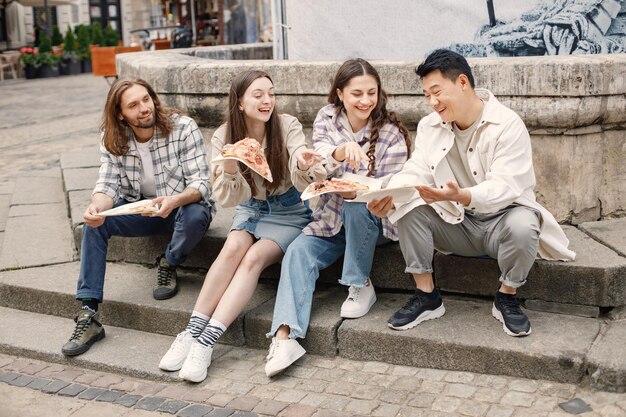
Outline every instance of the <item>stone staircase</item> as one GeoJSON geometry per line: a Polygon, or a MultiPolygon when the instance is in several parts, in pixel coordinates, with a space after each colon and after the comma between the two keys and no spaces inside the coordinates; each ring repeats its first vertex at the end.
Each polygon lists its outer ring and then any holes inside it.
{"type": "MultiPolygon", "coordinates": [[[[626,392],[626,218],[563,227],[579,257],[572,263],[537,261],[530,273],[527,285],[520,291],[533,326],[533,335],[525,338],[508,338],[490,314],[491,300],[498,285],[498,270],[496,261],[437,255],[435,265],[438,286],[445,292],[446,316],[401,333],[387,328],[386,319],[406,301],[413,286],[397,243],[377,250],[372,277],[379,298],[369,314],[358,320],[341,320],[338,311],[348,291],[336,284],[340,271],[340,263],[323,272],[316,291],[310,328],[303,344],[309,353],[399,364],[590,384],[597,389],[626,392]]],[[[113,238],[110,243],[104,301],[101,308],[102,321],[106,324],[107,338],[85,354],[73,359],[65,359],[59,349],[71,332],[78,303],[74,299],[83,213],[97,175],[98,152],[94,149],[62,154],[61,166],[15,182],[10,198],[0,198],[0,213],[8,212],[0,258],[0,351],[58,362],[70,362],[87,367],[164,380],[176,377],[158,370],[156,364],[175,336],[186,324],[206,270],[221,248],[232,217],[232,210],[220,210],[203,241],[190,257],[181,273],[180,293],[171,300],[154,301],[151,294],[155,271],[152,265],[168,238],[113,238]]],[[[243,345],[266,350],[270,341],[264,336],[270,327],[279,269],[267,268],[250,304],[221,340],[216,356],[227,352],[230,345],[243,345]]]]}

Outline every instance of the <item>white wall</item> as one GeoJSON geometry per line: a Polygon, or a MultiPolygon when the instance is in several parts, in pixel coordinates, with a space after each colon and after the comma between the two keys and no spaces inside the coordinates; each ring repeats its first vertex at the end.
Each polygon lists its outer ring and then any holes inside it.
{"type": "MultiPolygon", "coordinates": [[[[287,18],[286,25],[291,28],[287,30],[288,58],[295,60],[339,60],[357,57],[369,59],[421,59],[431,50],[459,42],[471,42],[481,26],[489,23],[486,0],[440,0],[436,1],[422,0],[285,0],[287,18]]],[[[512,19],[536,6],[541,0],[493,0],[497,19],[502,20],[512,19]]]]}

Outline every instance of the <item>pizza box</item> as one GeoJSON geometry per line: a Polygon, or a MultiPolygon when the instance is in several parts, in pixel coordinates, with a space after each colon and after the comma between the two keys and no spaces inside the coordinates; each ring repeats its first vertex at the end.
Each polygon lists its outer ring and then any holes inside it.
{"type": "Polygon", "coordinates": [[[419,196],[419,194],[414,185],[405,185],[401,186],[393,187],[369,191],[362,192],[357,192],[357,197],[351,200],[345,200],[349,202],[367,203],[373,200],[379,200],[389,196],[393,197],[393,202],[396,203],[403,204],[419,196]]]}
{"type": "Polygon", "coordinates": [[[111,216],[131,215],[138,214],[142,214],[153,215],[158,212],[160,207],[158,205],[152,206],[152,199],[146,199],[135,202],[122,205],[96,214],[96,215],[104,217],[111,216]]]}

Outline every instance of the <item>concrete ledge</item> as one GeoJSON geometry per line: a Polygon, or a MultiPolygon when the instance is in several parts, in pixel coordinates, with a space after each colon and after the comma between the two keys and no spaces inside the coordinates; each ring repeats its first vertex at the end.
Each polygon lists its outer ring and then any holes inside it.
{"type": "MultiPolygon", "coordinates": [[[[0,352],[24,357],[76,366],[102,371],[120,373],[135,377],[174,382],[179,381],[177,372],[170,373],[162,371],[158,368],[158,363],[174,339],[167,336],[110,326],[106,326],[106,338],[95,345],[87,352],[77,357],[67,358],[61,354],[61,347],[66,342],[74,327],[73,321],[43,314],[38,314],[0,307],[0,332],[3,336],[0,340],[0,352]],[[33,332],[37,332],[37,337],[33,337],[33,332]],[[24,331],[29,328],[33,331],[24,331]]],[[[217,344],[213,354],[216,359],[227,353],[232,348],[217,344]]]]}
{"type": "MultiPolygon", "coordinates": [[[[553,262],[538,260],[529,273],[527,284],[522,287],[519,292],[520,297],[569,304],[596,306],[620,306],[626,304],[626,283],[623,278],[626,268],[626,259],[592,239],[580,231],[570,226],[563,226],[570,241],[571,248],[577,252],[577,259],[572,262],[553,262]]],[[[437,254],[435,260],[435,274],[438,285],[445,291],[493,297],[499,285],[499,269],[495,260],[477,259],[437,254]]]]}
{"type": "MultiPolygon", "coordinates": [[[[202,278],[196,275],[181,272],[178,294],[172,299],[161,301],[152,299],[152,289],[156,279],[156,270],[137,265],[108,263],[105,284],[104,302],[101,306],[101,316],[103,324],[174,336],[185,328],[202,284],[202,278]]],[[[32,268],[0,273],[0,306],[68,318],[72,318],[80,307],[75,298],[76,284],[79,268],[78,262],[39,268],[32,268]]],[[[250,302],[242,314],[229,328],[220,341],[226,344],[241,345],[245,344],[244,324],[243,318],[247,312],[273,298],[276,292],[275,286],[260,284],[250,302]]],[[[72,332],[70,328],[66,337],[72,332]]]]}
{"type": "Polygon", "coordinates": [[[604,332],[594,344],[588,356],[588,365],[591,384],[595,389],[617,392],[626,392],[626,356],[625,352],[626,340],[626,320],[622,320],[608,323],[604,332]]]}
{"type": "Polygon", "coordinates": [[[585,374],[585,358],[600,330],[600,322],[592,319],[555,315],[528,311],[534,333],[526,338],[512,338],[503,332],[502,325],[491,316],[491,302],[479,302],[444,299],[446,313],[442,318],[425,322],[410,330],[398,332],[387,327],[386,322],[391,315],[407,301],[407,296],[382,294],[369,314],[359,320],[344,320],[338,331],[339,354],[350,359],[361,360],[374,360],[414,366],[516,376],[527,378],[547,379],[563,382],[580,382],[585,374]]]}

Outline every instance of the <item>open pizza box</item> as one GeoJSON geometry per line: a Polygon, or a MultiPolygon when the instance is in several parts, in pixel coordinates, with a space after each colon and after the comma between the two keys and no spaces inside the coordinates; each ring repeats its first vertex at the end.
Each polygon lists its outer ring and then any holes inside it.
{"type": "Polygon", "coordinates": [[[137,214],[152,215],[156,214],[160,209],[159,205],[153,206],[151,199],[146,199],[135,202],[126,204],[101,212],[96,215],[104,217],[110,216],[133,215],[137,214]]]}
{"type": "Polygon", "coordinates": [[[392,196],[395,202],[402,204],[409,201],[418,195],[414,185],[406,185],[389,188],[381,188],[382,182],[378,179],[350,173],[345,173],[341,178],[319,181],[310,184],[302,193],[301,198],[304,201],[327,193],[348,192],[356,192],[357,197],[346,202],[353,202],[366,203],[373,200],[381,199],[387,196],[392,196]]]}

